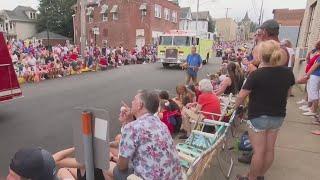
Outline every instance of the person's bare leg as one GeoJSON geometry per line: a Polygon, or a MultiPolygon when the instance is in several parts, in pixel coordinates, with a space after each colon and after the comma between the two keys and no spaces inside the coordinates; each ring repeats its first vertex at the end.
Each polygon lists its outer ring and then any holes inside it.
{"type": "Polygon", "coordinates": [[[274,158],[274,149],[276,141],[278,134],[278,130],[268,130],[266,135],[267,137],[267,141],[265,157],[264,164],[262,172],[263,173],[259,175],[261,176],[265,176],[264,175],[268,170],[271,166],[273,162],[274,158]]]}
{"type": "Polygon", "coordinates": [[[186,85],[189,85],[190,84],[191,76],[187,74],[186,81],[186,85]]]}
{"type": "Polygon", "coordinates": [[[110,164],[108,165],[110,165],[108,170],[103,172],[104,176],[106,180],[113,180],[113,171],[116,166],[116,163],[112,162],[110,162],[110,164]]]}
{"type": "Polygon", "coordinates": [[[312,108],[311,109],[313,113],[317,113],[318,108],[318,104],[319,102],[320,101],[316,100],[312,102],[312,108]]]}
{"type": "Polygon", "coordinates": [[[192,77],[193,86],[194,85],[196,85],[198,83],[197,78],[198,77],[192,77]]]}
{"type": "Polygon", "coordinates": [[[250,170],[248,174],[248,176],[249,180],[256,180],[256,178],[262,174],[262,172],[264,164],[266,148],[266,133],[265,131],[257,133],[250,129],[249,132],[249,138],[251,143],[253,147],[253,156],[251,161],[250,170]]]}
{"type": "Polygon", "coordinates": [[[192,129],[192,125],[190,121],[192,120],[192,114],[194,114],[192,110],[185,108],[183,114],[184,112],[184,116],[182,116],[182,124],[181,128],[185,130],[186,130],[187,134],[187,136],[190,136],[192,129]]]}
{"type": "Polygon", "coordinates": [[[289,91],[288,96],[293,96],[292,88],[293,87],[289,88],[289,91]]]}

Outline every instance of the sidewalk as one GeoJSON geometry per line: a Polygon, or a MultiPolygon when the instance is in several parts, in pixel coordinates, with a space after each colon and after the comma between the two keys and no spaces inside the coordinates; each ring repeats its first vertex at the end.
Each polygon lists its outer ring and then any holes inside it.
{"type": "MultiPolygon", "coordinates": [[[[302,111],[298,109],[296,102],[302,98],[303,93],[300,90],[296,89],[294,91],[295,97],[288,100],[287,113],[287,117],[279,134],[276,146],[276,151],[275,160],[271,168],[264,179],[269,180],[315,180],[320,179],[320,136],[311,135],[310,131],[319,128],[320,130],[320,126],[312,125],[313,118],[304,116],[301,113],[302,111]]],[[[219,164],[216,158],[211,168],[207,169],[203,178],[205,180],[223,180],[225,178],[221,172],[219,164]]],[[[235,179],[236,174],[245,174],[250,166],[242,164],[237,161],[238,153],[233,152],[233,157],[235,164],[231,176],[231,180],[235,179]]],[[[227,166],[223,166],[223,169],[227,166]]]]}

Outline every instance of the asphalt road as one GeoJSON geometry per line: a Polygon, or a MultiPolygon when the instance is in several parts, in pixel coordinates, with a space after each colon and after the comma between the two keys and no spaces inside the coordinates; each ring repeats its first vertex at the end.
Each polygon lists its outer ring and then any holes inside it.
{"type": "MultiPolygon", "coordinates": [[[[0,104],[0,134],[1,138],[0,145],[0,177],[6,175],[10,159],[17,150],[23,147],[41,147],[53,152],[72,146],[72,131],[71,120],[79,117],[79,111],[75,110],[75,107],[96,107],[108,109],[110,112],[111,131],[110,133],[111,137],[118,133],[120,127],[117,118],[122,100],[131,104],[131,100],[138,89],[149,89],[147,90],[162,89],[169,90],[171,95],[175,95],[175,86],[179,83],[184,83],[185,72],[177,68],[163,69],[161,64],[149,64],[147,65],[134,65],[126,66],[102,72],[89,73],[52,80],[44,81],[38,84],[27,84],[22,87],[24,97],[13,101],[0,104]]],[[[204,66],[198,77],[205,77],[207,72],[215,72],[218,66],[211,60],[210,64],[204,66]]]]}

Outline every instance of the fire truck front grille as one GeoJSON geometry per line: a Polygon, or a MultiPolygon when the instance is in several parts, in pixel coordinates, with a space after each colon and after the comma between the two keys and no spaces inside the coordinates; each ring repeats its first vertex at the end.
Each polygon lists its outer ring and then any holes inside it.
{"type": "Polygon", "coordinates": [[[178,50],[176,49],[167,49],[166,52],[166,58],[175,58],[175,60],[178,56],[178,50]]]}

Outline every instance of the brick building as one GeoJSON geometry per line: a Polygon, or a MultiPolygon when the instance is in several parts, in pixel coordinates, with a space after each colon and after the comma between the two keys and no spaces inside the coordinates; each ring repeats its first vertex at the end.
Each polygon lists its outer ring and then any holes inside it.
{"type": "Polygon", "coordinates": [[[307,3],[304,14],[300,29],[298,40],[298,45],[296,53],[296,58],[294,71],[297,77],[301,77],[304,73],[306,62],[304,61],[307,51],[313,49],[316,43],[316,42],[320,40],[320,1],[318,0],[307,0],[307,3]]]}
{"type": "Polygon", "coordinates": [[[290,9],[286,8],[288,9],[275,9],[273,10],[274,18],[280,25],[285,26],[299,26],[303,18],[304,12],[306,10],[302,9],[290,9]]]}
{"type": "MultiPolygon", "coordinates": [[[[87,43],[95,43],[96,38],[96,45],[101,46],[105,43],[109,46],[118,46],[121,44],[127,48],[131,48],[137,45],[141,47],[142,45],[156,43],[159,36],[160,35],[170,30],[179,28],[180,7],[174,2],[163,0],[132,0],[128,1],[110,0],[101,0],[97,6],[86,8],[87,43]],[[95,30],[97,35],[93,34],[95,30]]],[[[80,43],[80,3],[79,1],[74,7],[75,11],[74,20],[74,37],[76,45],[80,43]]]]}
{"type": "Polygon", "coordinates": [[[274,18],[280,25],[279,36],[280,40],[285,39],[289,39],[292,43],[295,48],[297,44],[299,31],[304,14],[305,9],[275,9],[273,10],[274,18]]]}

